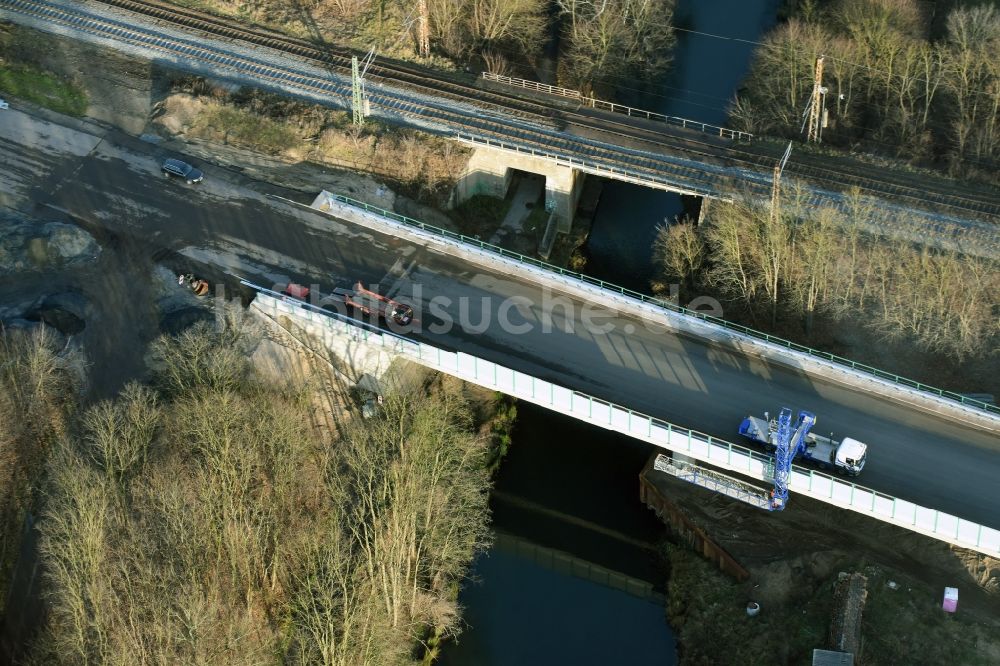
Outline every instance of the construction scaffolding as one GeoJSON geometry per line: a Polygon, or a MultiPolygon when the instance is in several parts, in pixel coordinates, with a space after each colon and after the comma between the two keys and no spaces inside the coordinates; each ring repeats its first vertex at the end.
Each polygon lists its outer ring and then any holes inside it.
{"type": "Polygon", "coordinates": [[[771,494],[769,490],[761,488],[750,483],[708,468],[700,466],[692,462],[673,459],[660,453],[656,458],[653,466],[655,470],[669,474],[677,478],[762,509],[772,510],[771,494]]]}

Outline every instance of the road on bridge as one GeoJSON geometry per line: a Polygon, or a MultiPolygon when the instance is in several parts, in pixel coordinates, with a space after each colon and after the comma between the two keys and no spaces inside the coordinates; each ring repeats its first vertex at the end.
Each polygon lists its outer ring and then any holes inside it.
{"type": "MultiPolygon", "coordinates": [[[[648,326],[639,319],[608,311],[598,322],[615,330],[597,334],[582,324],[583,302],[560,295],[567,307],[555,307],[549,332],[542,330],[544,291],[538,286],[393,237],[271,201],[261,192],[277,190],[228,170],[206,168],[205,182],[195,188],[163,179],[158,170],[163,151],[139,141],[109,134],[100,141],[78,137],[71,151],[53,136],[73,133],[12,111],[0,118],[0,147],[8,159],[0,174],[0,197],[4,190],[63,209],[82,221],[146,241],[151,251],[165,249],[235,272],[263,285],[287,281],[319,284],[324,289],[359,279],[416,302],[425,330],[419,335],[432,344],[463,351],[678,424],[738,443],[736,428],[742,416],[788,406],[817,413],[817,432],[853,436],[870,444],[869,463],[860,481],[868,487],[1000,529],[1000,437],[810,377],[801,372],[741,355],[734,350],[648,326]],[[450,304],[435,306],[458,322],[465,319],[473,330],[432,331],[431,297],[450,298],[450,304]],[[530,331],[516,335],[498,323],[503,311],[512,324],[530,324],[530,331]]],[[[309,201],[313,193],[282,193],[309,201]]]]}

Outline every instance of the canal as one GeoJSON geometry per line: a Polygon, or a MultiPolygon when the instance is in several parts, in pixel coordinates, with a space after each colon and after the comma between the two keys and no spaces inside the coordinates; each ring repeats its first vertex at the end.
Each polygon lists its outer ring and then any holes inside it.
{"type": "MultiPolygon", "coordinates": [[[[673,65],[663,84],[650,92],[630,98],[628,102],[641,108],[711,124],[726,126],[727,106],[748,70],[756,41],[775,24],[779,0],[679,0],[673,23],[685,29],[677,32],[677,44],[673,65]]],[[[652,256],[652,244],[659,226],[672,223],[684,209],[679,195],[616,181],[606,181],[596,210],[587,246],[590,259],[586,270],[590,275],[646,293],[656,273],[652,256]]]]}
{"type": "Polygon", "coordinates": [[[440,663],[449,666],[522,666],[572,664],[579,666],[606,666],[612,664],[671,666],[677,663],[674,639],[665,621],[663,605],[637,598],[626,593],[542,567],[523,557],[500,550],[495,550],[477,560],[473,574],[482,582],[466,586],[460,598],[466,607],[464,618],[470,627],[445,651],[440,663]]]}
{"type": "Polygon", "coordinates": [[[661,599],[667,572],[656,547],[665,534],[663,524],[638,500],[638,476],[653,449],[641,442],[523,402],[519,404],[512,448],[498,473],[491,504],[498,545],[478,559],[459,596],[466,628],[457,641],[445,645],[440,663],[449,666],[500,664],[656,664],[669,666],[676,663],[676,651],[661,599]],[[592,581],[605,573],[648,587],[651,594],[641,596],[592,581]],[[542,562],[552,553],[573,564],[555,567],[542,562]]]}
{"type": "MultiPolygon", "coordinates": [[[[522,402],[511,451],[498,474],[491,504],[497,534],[512,535],[521,541],[648,584],[661,595],[668,572],[655,547],[666,534],[664,527],[639,501],[637,477],[652,449],[630,437],[600,429],[522,402]]],[[[655,664],[669,666],[677,663],[677,650],[662,604],[541,563],[498,538],[496,548],[478,558],[459,595],[466,627],[457,640],[445,645],[440,663],[447,666],[655,664]]],[[[679,0],[673,23],[688,30],[730,37],[726,40],[679,30],[674,66],[661,86],[627,103],[659,112],[725,126],[726,107],[747,71],[755,42],[775,23],[779,0],[679,0]]],[[[590,275],[645,292],[655,274],[651,248],[658,225],[672,222],[685,209],[679,196],[616,182],[606,182],[588,241],[590,275]]]]}

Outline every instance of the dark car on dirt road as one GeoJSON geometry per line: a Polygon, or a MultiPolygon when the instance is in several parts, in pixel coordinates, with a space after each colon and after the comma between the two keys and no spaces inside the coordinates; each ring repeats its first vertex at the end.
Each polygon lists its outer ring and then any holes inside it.
{"type": "Polygon", "coordinates": [[[162,167],[163,175],[184,178],[188,184],[197,183],[203,181],[203,172],[180,160],[170,158],[164,161],[162,167]]]}

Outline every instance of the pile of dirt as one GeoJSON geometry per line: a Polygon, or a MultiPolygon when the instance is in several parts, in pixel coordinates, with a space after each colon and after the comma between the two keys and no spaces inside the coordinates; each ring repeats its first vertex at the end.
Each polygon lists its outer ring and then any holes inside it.
{"type": "Polygon", "coordinates": [[[39,321],[55,329],[65,336],[75,335],[83,331],[86,325],[85,321],[87,301],[79,292],[71,291],[47,295],[42,298],[40,303],[26,314],[25,318],[31,321],[39,321]]]}
{"type": "Polygon", "coordinates": [[[0,221],[0,276],[29,271],[37,271],[63,268],[71,265],[95,260],[101,252],[100,246],[92,236],[78,226],[56,222],[39,223],[7,218],[0,221]]]}
{"type": "Polygon", "coordinates": [[[736,583],[686,548],[672,547],[667,555],[672,568],[668,589],[668,616],[678,635],[683,654],[693,655],[752,655],[755,659],[771,650],[792,650],[789,660],[806,654],[802,650],[825,647],[839,572],[860,572],[867,578],[868,602],[862,615],[862,663],[938,663],[936,655],[949,644],[960,657],[954,663],[994,664],[1000,656],[1000,561],[858,514],[798,496],[780,513],[768,513],[670,477],[657,478],[657,487],[685,510],[685,515],[751,572],[747,583],[736,583]],[[959,587],[962,598],[958,615],[948,618],[941,610],[941,596],[945,586],[959,587]],[[709,635],[698,628],[708,612],[707,603],[733,621],[709,635]],[[794,631],[809,634],[792,648],[775,637],[794,631]],[[761,614],[751,622],[742,613],[748,600],[760,603],[761,614]],[[924,626],[920,635],[909,635],[904,627],[924,626]]]}

